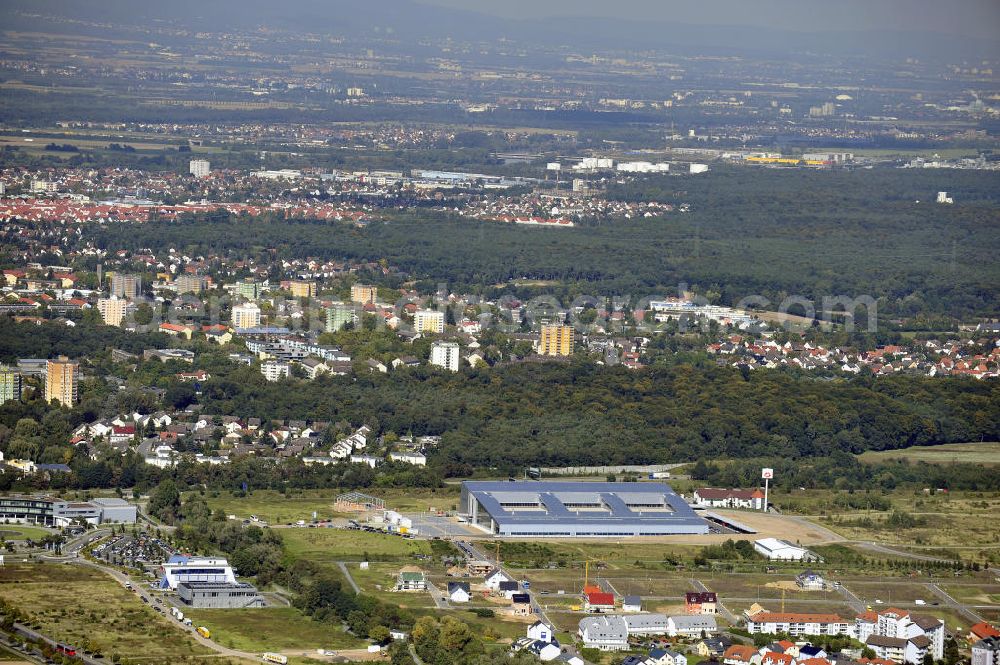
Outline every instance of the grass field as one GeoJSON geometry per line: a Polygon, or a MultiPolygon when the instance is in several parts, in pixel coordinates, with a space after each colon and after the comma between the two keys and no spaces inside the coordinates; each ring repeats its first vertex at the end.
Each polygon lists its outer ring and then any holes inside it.
{"type": "Polygon", "coordinates": [[[983,582],[971,583],[958,583],[951,582],[941,585],[946,592],[958,601],[973,604],[981,604],[985,605],[990,604],[1000,605],[1000,584],[983,582]]]}
{"type": "MultiPolygon", "coordinates": [[[[364,593],[377,597],[388,604],[411,609],[430,609],[436,606],[428,591],[398,592],[391,591],[394,587],[397,575],[401,567],[412,564],[406,562],[388,563],[371,563],[369,570],[360,570],[356,564],[348,564],[349,569],[352,577],[364,593]]],[[[420,563],[412,563],[426,572],[430,572],[420,563]]]]}
{"type": "Polygon", "coordinates": [[[781,599],[783,595],[789,601],[801,600],[838,602],[844,599],[837,594],[825,591],[798,589],[794,584],[794,574],[790,572],[773,574],[717,574],[693,573],[692,575],[712,590],[718,592],[721,598],[767,599],[781,599]]]}
{"type": "Polygon", "coordinates": [[[213,641],[223,646],[239,650],[252,652],[298,650],[315,652],[317,648],[334,649],[364,648],[367,643],[345,632],[339,624],[317,622],[302,614],[297,608],[269,608],[233,610],[227,609],[195,609],[185,611],[185,616],[191,618],[196,625],[203,625],[211,631],[213,641]]]}
{"type": "Polygon", "coordinates": [[[148,607],[140,603],[136,597],[100,571],[75,565],[39,564],[13,564],[0,568],[0,596],[30,614],[31,619],[41,632],[59,641],[81,646],[89,640],[98,645],[109,660],[116,653],[123,658],[141,658],[143,663],[227,663],[213,652],[197,643],[186,633],[148,607]]]}
{"type": "Polygon", "coordinates": [[[894,604],[912,604],[919,599],[928,603],[937,602],[938,598],[923,584],[872,579],[864,581],[852,580],[843,580],[845,586],[867,604],[877,605],[876,600],[881,600],[883,605],[890,606],[894,604]]]}
{"type": "Polygon", "coordinates": [[[40,540],[46,536],[56,533],[58,531],[27,525],[9,524],[11,525],[0,525],[0,537],[4,540],[40,540]]]}
{"type": "MultiPolygon", "coordinates": [[[[952,550],[966,559],[981,560],[991,555],[999,557],[992,517],[1000,510],[1000,493],[980,492],[949,492],[927,493],[911,489],[885,493],[872,492],[873,498],[888,503],[879,510],[851,509],[837,504],[837,500],[849,497],[847,493],[830,490],[799,490],[789,493],[776,493],[773,502],[787,514],[806,515],[818,524],[850,540],[873,541],[889,545],[920,548],[914,552],[934,548],[952,550]],[[908,526],[890,525],[885,522],[893,512],[904,513],[913,519],[908,526]]],[[[854,498],[859,499],[865,496],[859,493],[854,498]]]]}
{"type": "Polygon", "coordinates": [[[860,455],[859,459],[863,462],[882,462],[890,460],[906,459],[912,462],[924,462],[936,464],[963,463],[980,464],[990,466],[1000,466],[1000,442],[946,444],[935,446],[920,446],[896,450],[878,451],[869,451],[860,455]]]}
{"type": "MultiPolygon", "coordinates": [[[[287,524],[302,520],[311,520],[315,510],[318,519],[331,519],[339,517],[351,517],[355,515],[337,512],[334,507],[336,496],[342,492],[335,490],[309,490],[293,493],[287,496],[280,492],[269,490],[257,490],[245,496],[235,496],[228,493],[206,494],[202,497],[213,510],[221,510],[226,514],[245,519],[255,515],[270,524],[287,524]]],[[[401,512],[423,512],[431,509],[452,510],[458,500],[458,489],[449,487],[435,490],[410,489],[406,490],[390,489],[369,492],[385,501],[386,507],[401,512]]]]}
{"type": "Polygon", "coordinates": [[[367,554],[371,560],[410,560],[414,554],[431,554],[431,548],[428,541],[403,538],[386,534],[324,528],[294,528],[280,530],[286,550],[293,557],[316,561],[361,560],[367,554]]]}
{"type": "Polygon", "coordinates": [[[318,519],[331,519],[345,516],[334,510],[336,492],[330,491],[311,492],[300,495],[285,496],[279,492],[268,490],[258,490],[246,496],[240,497],[227,494],[216,496],[207,495],[203,497],[211,509],[223,511],[227,515],[235,515],[239,518],[246,519],[253,515],[270,524],[282,524],[293,523],[299,520],[311,520],[314,510],[318,519]]]}
{"type": "Polygon", "coordinates": [[[387,507],[400,512],[422,512],[433,508],[446,511],[456,510],[459,498],[459,485],[450,485],[443,488],[434,490],[426,489],[381,489],[370,492],[384,499],[387,507]]]}
{"type": "Polygon", "coordinates": [[[643,542],[634,540],[580,541],[567,539],[541,543],[504,542],[501,546],[501,555],[505,563],[513,567],[536,567],[536,563],[558,562],[572,568],[578,568],[582,578],[584,561],[591,561],[591,572],[595,570],[594,566],[597,561],[607,566],[607,570],[644,570],[650,563],[654,568],[663,561],[665,556],[684,557],[692,556],[701,550],[701,546],[668,544],[662,542],[643,542]],[[516,548],[524,546],[523,554],[516,548]]]}

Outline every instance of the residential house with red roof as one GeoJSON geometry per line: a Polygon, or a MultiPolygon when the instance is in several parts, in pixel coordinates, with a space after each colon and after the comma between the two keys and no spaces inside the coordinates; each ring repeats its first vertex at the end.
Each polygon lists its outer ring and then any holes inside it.
{"type": "Polygon", "coordinates": [[[746,489],[701,488],[694,491],[693,496],[696,505],[707,507],[732,508],[742,508],[756,510],[764,510],[764,492],[758,488],[750,490],[746,489]]]}
{"type": "Polygon", "coordinates": [[[591,591],[585,595],[585,610],[592,612],[597,612],[610,611],[615,609],[615,598],[614,594],[601,591],[591,591]]]}

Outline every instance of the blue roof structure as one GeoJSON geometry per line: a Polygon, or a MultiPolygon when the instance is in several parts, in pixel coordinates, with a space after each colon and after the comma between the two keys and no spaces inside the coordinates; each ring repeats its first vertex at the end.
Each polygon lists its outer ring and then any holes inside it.
{"type": "Polygon", "coordinates": [[[692,508],[665,483],[621,483],[554,481],[467,481],[462,484],[460,511],[469,517],[471,523],[491,533],[509,536],[589,536],[606,537],[709,533],[708,523],[694,513],[692,508]]]}
{"type": "Polygon", "coordinates": [[[71,473],[72,469],[66,464],[57,463],[51,464],[46,464],[40,463],[35,465],[38,471],[60,472],[67,473],[71,473]]]}

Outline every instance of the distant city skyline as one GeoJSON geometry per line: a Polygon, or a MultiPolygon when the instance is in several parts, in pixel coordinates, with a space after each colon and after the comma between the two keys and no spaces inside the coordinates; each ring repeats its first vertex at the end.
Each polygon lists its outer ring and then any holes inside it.
{"type": "Polygon", "coordinates": [[[623,0],[613,3],[602,0],[507,0],[503,2],[480,0],[417,0],[423,4],[475,11],[506,18],[525,20],[550,17],[598,17],[711,25],[740,25],[804,31],[839,31],[878,30],[924,31],[993,39],[1000,35],[1000,3],[996,0],[957,0],[950,2],[935,0],[698,0],[623,0]]]}

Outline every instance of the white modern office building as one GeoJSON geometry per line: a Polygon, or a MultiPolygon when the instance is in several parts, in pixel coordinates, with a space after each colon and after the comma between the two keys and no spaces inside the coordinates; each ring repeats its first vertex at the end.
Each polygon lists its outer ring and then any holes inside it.
{"type": "Polygon", "coordinates": [[[236,578],[233,570],[226,558],[200,557],[195,557],[180,555],[175,555],[162,565],[163,575],[160,582],[160,588],[173,590],[177,590],[179,584],[187,582],[226,584],[237,584],[236,578]]]}

